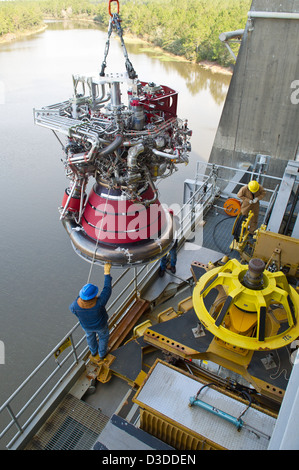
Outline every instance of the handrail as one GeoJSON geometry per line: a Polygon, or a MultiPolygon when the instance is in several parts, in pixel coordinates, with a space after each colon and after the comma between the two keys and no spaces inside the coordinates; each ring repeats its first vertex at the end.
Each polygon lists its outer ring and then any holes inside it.
{"type": "Polygon", "coordinates": [[[10,397],[5,402],[0,408],[0,413],[2,413],[6,408],[12,419],[0,434],[0,439],[6,434],[11,427],[15,424],[18,428],[18,432],[6,447],[9,447],[13,443],[20,434],[22,434],[49,398],[54,393],[61,382],[86,353],[84,349],[79,355],[77,352],[78,348],[82,343],[85,337],[82,337],[77,344],[74,344],[72,336],[79,325],[79,321],[44,359],[22,383],[10,397]],[[13,413],[11,406],[11,404],[14,399],[36,375],[53,356],[57,350],[70,336],[72,349],[58,366],[51,372],[47,378],[24,405],[17,413],[13,413]],[[19,419],[31,404],[56,374],[73,354],[74,359],[69,367],[56,384],[52,388],[48,394],[38,406],[23,425],[21,425],[19,419]]]}
{"type": "Polygon", "coordinates": [[[211,168],[215,166],[218,169],[230,170],[235,172],[239,172],[254,176],[262,176],[265,178],[274,179],[272,180],[277,180],[281,181],[283,179],[280,177],[276,177],[272,175],[262,174],[259,172],[251,170],[246,170],[241,168],[237,168],[221,165],[216,165],[212,163],[206,162],[200,162],[201,165],[206,165],[207,167],[211,167],[211,168]]]}

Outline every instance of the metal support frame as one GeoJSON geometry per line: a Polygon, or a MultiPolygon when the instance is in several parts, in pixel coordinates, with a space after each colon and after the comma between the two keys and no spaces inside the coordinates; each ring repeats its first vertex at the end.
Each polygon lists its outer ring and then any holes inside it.
{"type": "Polygon", "coordinates": [[[260,11],[249,11],[248,14],[248,18],[251,19],[257,18],[272,19],[285,19],[298,20],[299,18],[299,13],[293,12],[280,12],[260,11]]]}
{"type": "Polygon", "coordinates": [[[233,59],[236,61],[237,58],[230,46],[230,43],[236,43],[240,44],[244,33],[244,29],[234,31],[221,33],[219,36],[220,41],[224,43],[233,59]]]}

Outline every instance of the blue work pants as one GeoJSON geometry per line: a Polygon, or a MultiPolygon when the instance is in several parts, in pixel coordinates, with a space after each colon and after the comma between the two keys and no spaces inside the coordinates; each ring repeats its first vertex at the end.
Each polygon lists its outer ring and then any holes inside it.
{"type": "Polygon", "coordinates": [[[109,329],[107,324],[106,326],[101,329],[95,331],[93,330],[85,330],[86,335],[87,343],[92,355],[96,356],[97,352],[101,358],[105,357],[107,350],[109,338],[109,329]],[[98,336],[98,342],[97,339],[97,334],[98,336]]]}
{"type": "MultiPolygon", "coordinates": [[[[174,245],[170,251],[169,250],[170,260],[170,264],[173,268],[174,267],[176,266],[177,258],[177,240],[174,245]]],[[[160,263],[160,268],[161,270],[165,270],[166,269],[167,261],[167,256],[169,255],[165,255],[165,256],[161,258],[160,263]]]]}

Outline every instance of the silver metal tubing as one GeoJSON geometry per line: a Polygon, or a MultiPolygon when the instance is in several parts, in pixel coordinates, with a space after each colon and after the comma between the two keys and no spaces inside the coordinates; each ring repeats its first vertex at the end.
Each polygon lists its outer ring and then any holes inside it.
{"type": "Polygon", "coordinates": [[[164,158],[168,159],[175,162],[179,160],[181,158],[176,154],[171,154],[157,150],[158,149],[152,149],[152,151],[156,156],[160,156],[164,158]]]}
{"type": "Polygon", "coordinates": [[[259,18],[280,19],[293,19],[298,20],[299,18],[299,13],[287,12],[277,12],[257,11],[249,11],[248,13],[248,17],[249,19],[254,18],[259,18]]]}
{"type": "Polygon", "coordinates": [[[71,157],[68,158],[68,162],[72,164],[85,163],[89,163],[91,160],[96,151],[97,147],[97,142],[92,142],[92,146],[90,150],[88,152],[77,154],[77,156],[71,157]]]}
{"type": "Polygon", "coordinates": [[[63,218],[66,211],[68,209],[69,203],[72,197],[76,187],[76,184],[78,180],[78,178],[75,178],[75,181],[74,181],[70,192],[66,203],[60,217],[60,221],[63,218]]]}
{"type": "Polygon", "coordinates": [[[165,130],[173,125],[177,123],[177,118],[172,118],[153,129],[141,131],[136,130],[132,131],[124,132],[124,135],[131,138],[135,137],[146,136],[151,135],[149,136],[154,136],[158,134],[163,130],[165,130]]]}
{"type": "Polygon", "coordinates": [[[131,147],[128,152],[127,159],[127,165],[129,169],[132,169],[136,167],[137,165],[137,159],[140,154],[144,151],[144,147],[142,143],[136,145],[131,147]]]}
{"type": "Polygon", "coordinates": [[[219,35],[219,39],[223,42],[233,39],[237,39],[243,36],[244,32],[244,29],[242,29],[238,30],[229,32],[224,32],[219,35]]]}
{"type": "MultiPolygon", "coordinates": [[[[215,167],[217,170],[218,168],[221,170],[232,170],[236,172],[240,172],[254,176],[258,176],[261,174],[260,173],[248,170],[240,169],[242,168],[237,168],[221,165],[218,166],[212,163],[204,162],[200,162],[201,165],[206,165],[206,166],[211,168],[215,167]]],[[[283,179],[280,177],[278,177],[267,175],[265,173],[264,177],[273,180],[277,180],[281,181],[283,179]]]]}
{"type": "Polygon", "coordinates": [[[143,143],[143,139],[141,139],[134,141],[135,140],[129,141],[127,141],[123,142],[123,146],[128,147],[135,146],[139,144],[142,144],[143,143]]]}
{"type": "Polygon", "coordinates": [[[143,203],[146,204],[151,204],[155,202],[157,200],[158,196],[158,191],[154,184],[149,171],[147,171],[147,177],[151,188],[154,194],[153,198],[150,200],[144,200],[143,203]]]}

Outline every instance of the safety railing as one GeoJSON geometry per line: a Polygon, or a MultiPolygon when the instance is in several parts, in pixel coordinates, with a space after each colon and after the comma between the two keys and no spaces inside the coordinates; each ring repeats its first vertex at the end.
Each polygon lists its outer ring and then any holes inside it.
{"type": "Polygon", "coordinates": [[[233,190],[239,185],[245,184],[252,179],[256,179],[264,188],[269,197],[276,191],[276,188],[281,182],[283,178],[267,174],[266,170],[262,168],[260,170],[254,170],[247,168],[244,164],[244,168],[235,168],[223,165],[217,165],[205,162],[197,162],[195,181],[199,179],[209,179],[211,174],[214,171],[216,175],[217,184],[222,192],[223,190],[223,195],[230,196],[236,196],[233,190]]]}
{"type": "Polygon", "coordinates": [[[9,443],[5,444],[7,448],[10,448],[18,437],[23,433],[67,376],[74,367],[83,359],[86,354],[86,347],[80,348],[85,339],[82,335],[75,344],[74,334],[80,324],[78,322],[33,371],[26,379],[0,408],[1,423],[5,422],[3,414],[6,410],[11,420],[0,433],[0,441],[14,425],[17,429],[17,432],[9,443]],[[25,390],[27,385],[36,379],[41,370],[47,371],[42,378],[41,383],[33,393],[29,391],[31,396],[23,405],[19,394],[25,390]],[[49,361],[53,361],[62,345],[68,342],[71,349],[60,363],[56,358],[54,364],[54,368],[49,366],[49,361]],[[34,412],[29,413],[26,417],[26,413],[37,398],[41,396],[44,390],[45,394],[34,407],[34,412]],[[13,409],[13,401],[17,401],[16,405],[21,407],[16,413],[13,409]],[[50,391],[47,391],[47,386],[51,383],[50,391]],[[55,384],[51,382],[54,377],[56,378],[55,384]]]}

